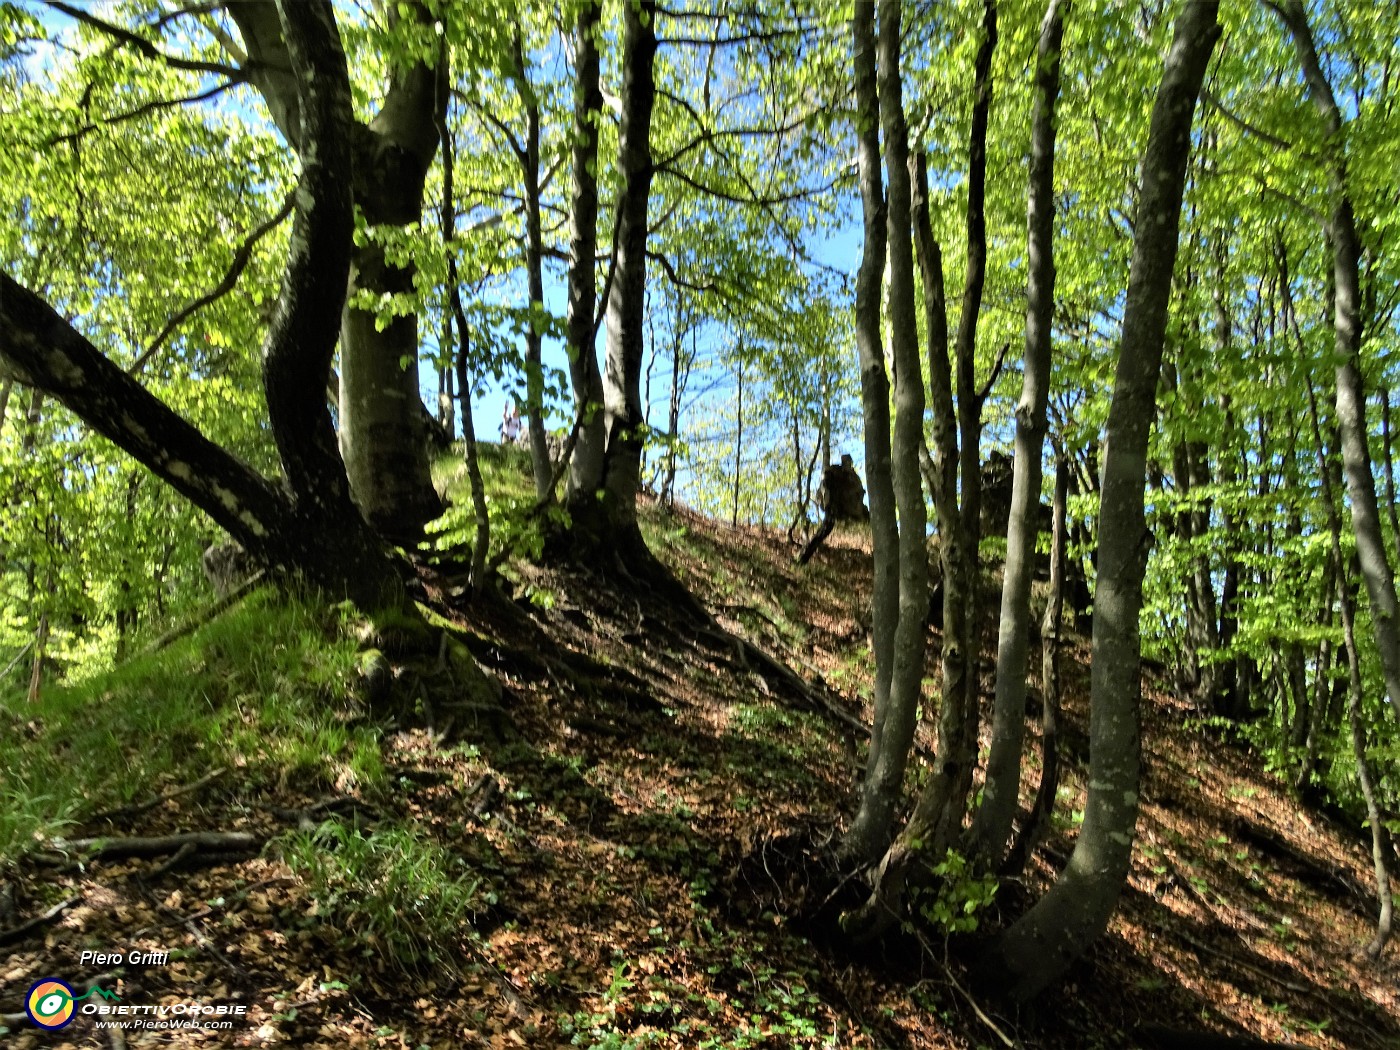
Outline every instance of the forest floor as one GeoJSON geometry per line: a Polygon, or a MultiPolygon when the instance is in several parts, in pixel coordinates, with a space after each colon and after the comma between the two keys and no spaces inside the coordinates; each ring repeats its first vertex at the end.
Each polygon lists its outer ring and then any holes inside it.
{"type": "MultiPolygon", "coordinates": [[[[977,935],[922,932],[861,953],[834,942],[818,915],[825,884],[802,876],[847,818],[861,750],[851,720],[868,718],[869,668],[862,614],[868,603],[868,537],[840,530],[807,568],[797,568],[785,536],[649,507],[648,542],[741,644],[672,613],[656,595],[621,591],[582,571],[513,566],[513,600],[472,604],[428,571],[424,587],[443,613],[473,633],[476,659],[502,683],[502,711],[435,703],[425,691],[414,716],[382,729],[383,786],[362,794],[353,778],[219,776],[201,783],[198,761],[175,768],[142,793],[157,805],[93,820],[111,801],[97,796],[70,837],[211,831],[251,833],[253,847],[76,862],[35,853],[0,871],[0,1015],[4,1046],[607,1047],[1128,1048],[1143,1024],[1354,1050],[1400,1046],[1400,959],[1394,947],[1377,967],[1358,958],[1374,919],[1368,854],[1359,840],[1300,806],[1247,750],[1201,726],[1150,675],[1144,686],[1146,785],[1132,873],[1110,931],[1040,1005],[1013,1012],[968,980],[977,935]],[[410,878],[381,913],[384,872],[333,891],[287,861],[287,830],[339,814],[344,828],[409,827],[465,893],[465,911],[424,912],[410,878]],[[119,1003],[137,1007],[192,1003],[246,1008],[225,1031],[99,1030],[87,1013],[59,1032],[40,1032],[14,1019],[32,983],[49,976],[80,985],[105,970],[119,1003]],[[170,953],[145,963],[82,961],[82,951],[170,953]],[[788,666],[808,684],[801,692],[755,656],[753,646],[788,666]],[[51,921],[16,933],[21,922],[66,901],[51,921]],[[394,937],[422,923],[417,954],[394,937]]],[[[990,930],[1037,897],[1068,857],[1082,812],[1087,753],[1088,639],[1071,634],[1064,651],[1064,763],[1054,826],[1022,884],[1007,888],[981,917],[990,930]]],[[[6,730],[42,736],[45,727],[13,717],[6,730]]],[[[197,635],[187,650],[213,659],[197,635]]],[[[1028,762],[1027,799],[1039,770],[1028,762]]]]}

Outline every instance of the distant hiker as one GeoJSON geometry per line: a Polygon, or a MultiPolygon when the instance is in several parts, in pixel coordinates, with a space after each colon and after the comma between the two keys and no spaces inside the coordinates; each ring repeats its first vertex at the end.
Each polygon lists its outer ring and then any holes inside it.
{"type": "Polygon", "coordinates": [[[513,399],[508,399],[504,408],[500,431],[500,444],[513,444],[518,441],[522,432],[521,420],[517,406],[513,399]]]}
{"type": "Polygon", "coordinates": [[[817,506],[823,511],[823,519],[817,531],[809,541],[798,558],[798,564],[806,564],[830,534],[838,521],[859,522],[869,521],[869,512],[865,506],[865,491],[861,480],[855,469],[851,455],[844,455],[840,463],[827,467],[816,495],[817,506]]]}

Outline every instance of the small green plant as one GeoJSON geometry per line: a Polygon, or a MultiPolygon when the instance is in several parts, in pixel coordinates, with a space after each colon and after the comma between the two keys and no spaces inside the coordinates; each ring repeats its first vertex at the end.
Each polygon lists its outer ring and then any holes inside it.
{"type": "Polygon", "coordinates": [[[915,903],[919,914],[934,927],[945,934],[972,933],[978,928],[981,913],[994,901],[999,882],[994,875],[974,875],[966,858],[955,851],[950,851],[933,869],[934,885],[916,894],[915,903]]]}
{"type": "Polygon", "coordinates": [[[465,870],[463,862],[410,826],[384,827],[367,834],[337,821],[328,821],[313,831],[291,832],[280,840],[281,853],[290,867],[309,884],[317,909],[317,920],[346,944],[406,975],[422,975],[428,968],[455,963],[474,916],[492,902],[478,878],[465,870]]]}

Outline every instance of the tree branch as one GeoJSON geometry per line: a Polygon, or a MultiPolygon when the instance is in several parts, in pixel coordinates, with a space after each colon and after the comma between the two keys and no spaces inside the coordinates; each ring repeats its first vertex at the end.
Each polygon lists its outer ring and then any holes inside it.
{"type": "Polygon", "coordinates": [[[158,99],[113,116],[89,123],[73,131],[50,139],[45,145],[52,147],[77,140],[100,127],[112,126],[154,112],[187,104],[202,102],[214,97],[247,80],[246,75],[240,75],[238,79],[231,79],[210,89],[194,95],[171,99],[158,99]]]}
{"type": "Polygon", "coordinates": [[[242,80],[243,74],[240,70],[223,64],[183,58],[165,53],[152,42],[131,31],[115,25],[60,0],[43,0],[48,6],[82,23],[94,28],[124,45],[130,47],[149,58],[160,61],[174,68],[191,71],[220,74],[231,80],[242,80]]]}
{"type": "Polygon", "coordinates": [[[290,215],[295,204],[295,190],[287,196],[278,212],[254,229],[235,252],[229,267],[219,284],[211,291],[195,299],[171,318],[147,348],[137,358],[127,370],[129,375],[136,375],[181,323],[197,311],[221,298],[232,290],[251,259],[253,249],[260,240],[283,222],[290,215]]]}

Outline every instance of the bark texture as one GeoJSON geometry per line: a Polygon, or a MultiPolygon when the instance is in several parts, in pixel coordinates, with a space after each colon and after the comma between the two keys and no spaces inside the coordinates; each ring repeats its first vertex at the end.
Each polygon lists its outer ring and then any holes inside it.
{"type": "Polygon", "coordinates": [[[1051,365],[1051,329],[1054,306],[1055,266],[1053,261],[1055,106],[1059,88],[1059,59],[1067,0],[1051,0],[1039,33],[1031,135],[1031,158],[1028,194],[1028,277],[1023,388],[1016,412],[1014,473],[1000,614],[992,744],[987,767],[983,802],[973,823],[971,853],[983,867],[996,867],[1009,837],[1019,798],[1021,752],[1024,735],[1027,668],[1030,636],[1030,595],[1038,533],[1042,466],[1051,365]]]}
{"type": "MultiPolygon", "coordinates": [[[[378,530],[397,542],[411,543],[421,537],[424,524],[443,510],[429,475],[428,438],[418,383],[418,328],[415,314],[396,318],[380,332],[373,312],[349,307],[349,298],[364,289],[375,297],[413,292],[413,267],[389,263],[382,246],[372,239],[354,248],[345,292],[347,304],[340,322],[341,356],[339,399],[341,449],[356,502],[378,530]]],[[[352,122],[344,134],[350,152],[340,178],[353,171],[353,199],[370,228],[416,223],[422,215],[424,182],[438,145],[436,112],[446,101],[444,61],[435,69],[421,61],[392,71],[382,107],[368,126],[352,122]]],[[[259,89],[280,132],[305,161],[307,144],[302,133],[298,86],[290,71],[289,45],[270,0],[241,0],[228,6],[248,50],[250,81],[259,89]]],[[[425,10],[416,4],[407,9],[412,17],[426,18],[425,10]]]]}
{"type": "Polygon", "coordinates": [[[280,569],[303,574],[332,593],[347,596],[368,611],[405,604],[403,588],[392,562],[352,503],[324,396],[348,266],[353,228],[349,190],[344,181],[351,109],[348,77],[331,6],[322,0],[288,1],[276,9],[298,98],[294,114],[305,153],[286,275],[264,351],[264,382],[271,425],[285,475],[285,486],[276,486],[197,430],[109,360],[36,295],[0,273],[0,369],[54,397],[201,508],[259,559],[280,569]]]}
{"type": "Polygon", "coordinates": [[[598,205],[597,173],[598,127],[603,103],[600,84],[600,62],[596,35],[600,32],[601,6],[594,1],[580,4],[574,35],[575,58],[574,133],[570,219],[570,261],[567,280],[566,341],[576,413],[580,421],[577,441],[571,459],[566,501],[572,514],[583,510],[602,485],[604,449],[603,387],[595,346],[595,319],[597,296],[595,277],[598,205]]]}
{"type": "MultiPolygon", "coordinates": [[[[602,378],[602,448],[586,451],[590,477],[581,472],[584,461],[571,464],[575,474],[570,490],[571,540],[579,553],[606,551],[625,573],[630,563],[645,575],[664,573],[647,552],[636,519],[645,419],[641,396],[641,377],[645,343],[645,298],[647,226],[653,168],[650,144],[650,127],[655,98],[654,62],[657,45],[655,31],[656,5],[650,0],[624,6],[622,111],[619,144],[620,191],[614,233],[613,268],[607,304],[605,366],[602,378]]],[[[575,289],[571,278],[571,311],[575,289]]],[[[582,315],[570,319],[582,326],[582,315]]],[[[584,413],[591,411],[591,402],[585,402],[584,413]]]]}
{"type": "MultiPolygon", "coordinates": [[[[860,369],[864,430],[865,467],[871,523],[874,566],[872,628],[875,669],[874,697],[875,725],[872,732],[871,761],[876,761],[883,716],[889,708],[895,633],[899,615],[899,543],[891,460],[890,391],[880,332],[881,297],[888,232],[879,140],[880,113],[877,80],[877,57],[874,4],[856,4],[852,20],[854,77],[858,155],[858,176],[861,193],[864,242],[857,278],[854,326],[860,369]]],[[[858,814],[843,841],[842,850],[849,858],[863,862],[878,856],[888,842],[894,804],[876,796],[867,773],[858,814]]]]}
{"type": "Polygon", "coordinates": [[[1367,432],[1364,391],[1359,359],[1362,334],[1360,270],[1361,245],[1347,183],[1347,167],[1344,149],[1344,118],[1323,70],[1301,0],[1285,0],[1273,7],[1291,32],[1310,95],[1324,122],[1327,138],[1325,145],[1331,169],[1332,211],[1326,228],[1333,253],[1336,408],[1354,537],[1371,609],[1373,627],[1388,698],[1396,717],[1400,719],[1400,606],[1382,532],[1367,432]]]}
{"type": "Polygon", "coordinates": [[[1030,999],[1058,977],[1105,930],[1126,880],[1136,826],[1140,780],[1140,616],[1143,577],[1150,540],[1143,517],[1147,443],[1160,369],[1194,109],[1220,29],[1214,0],[1191,0],[1179,15],[1153,109],[1134,227],[1136,231],[1103,468],[1100,539],[1093,633],[1089,785],[1083,826],[1070,861],[1050,891],[991,947],[986,964],[1000,986],[1015,999],[1030,999]]]}
{"type": "MultiPolygon", "coordinates": [[[[889,300],[895,407],[890,483],[898,519],[894,578],[877,578],[877,585],[894,586],[894,596],[875,594],[876,608],[896,607],[891,640],[889,684],[883,697],[877,696],[870,746],[858,812],[846,841],[848,855],[869,861],[878,856],[891,840],[922,692],[928,595],[926,512],[918,464],[923,442],[924,391],[918,343],[911,222],[911,184],[907,127],[903,109],[900,64],[900,6],[898,0],[884,0],[880,3],[876,81],[878,109],[885,135],[885,154],[889,185],[886,213],[890,281],[889,300]]],[[[888,543],[888,529],[876,534],[888,543]]],[[[868,104],[868,83],[861,100],[868,104]]]]}

